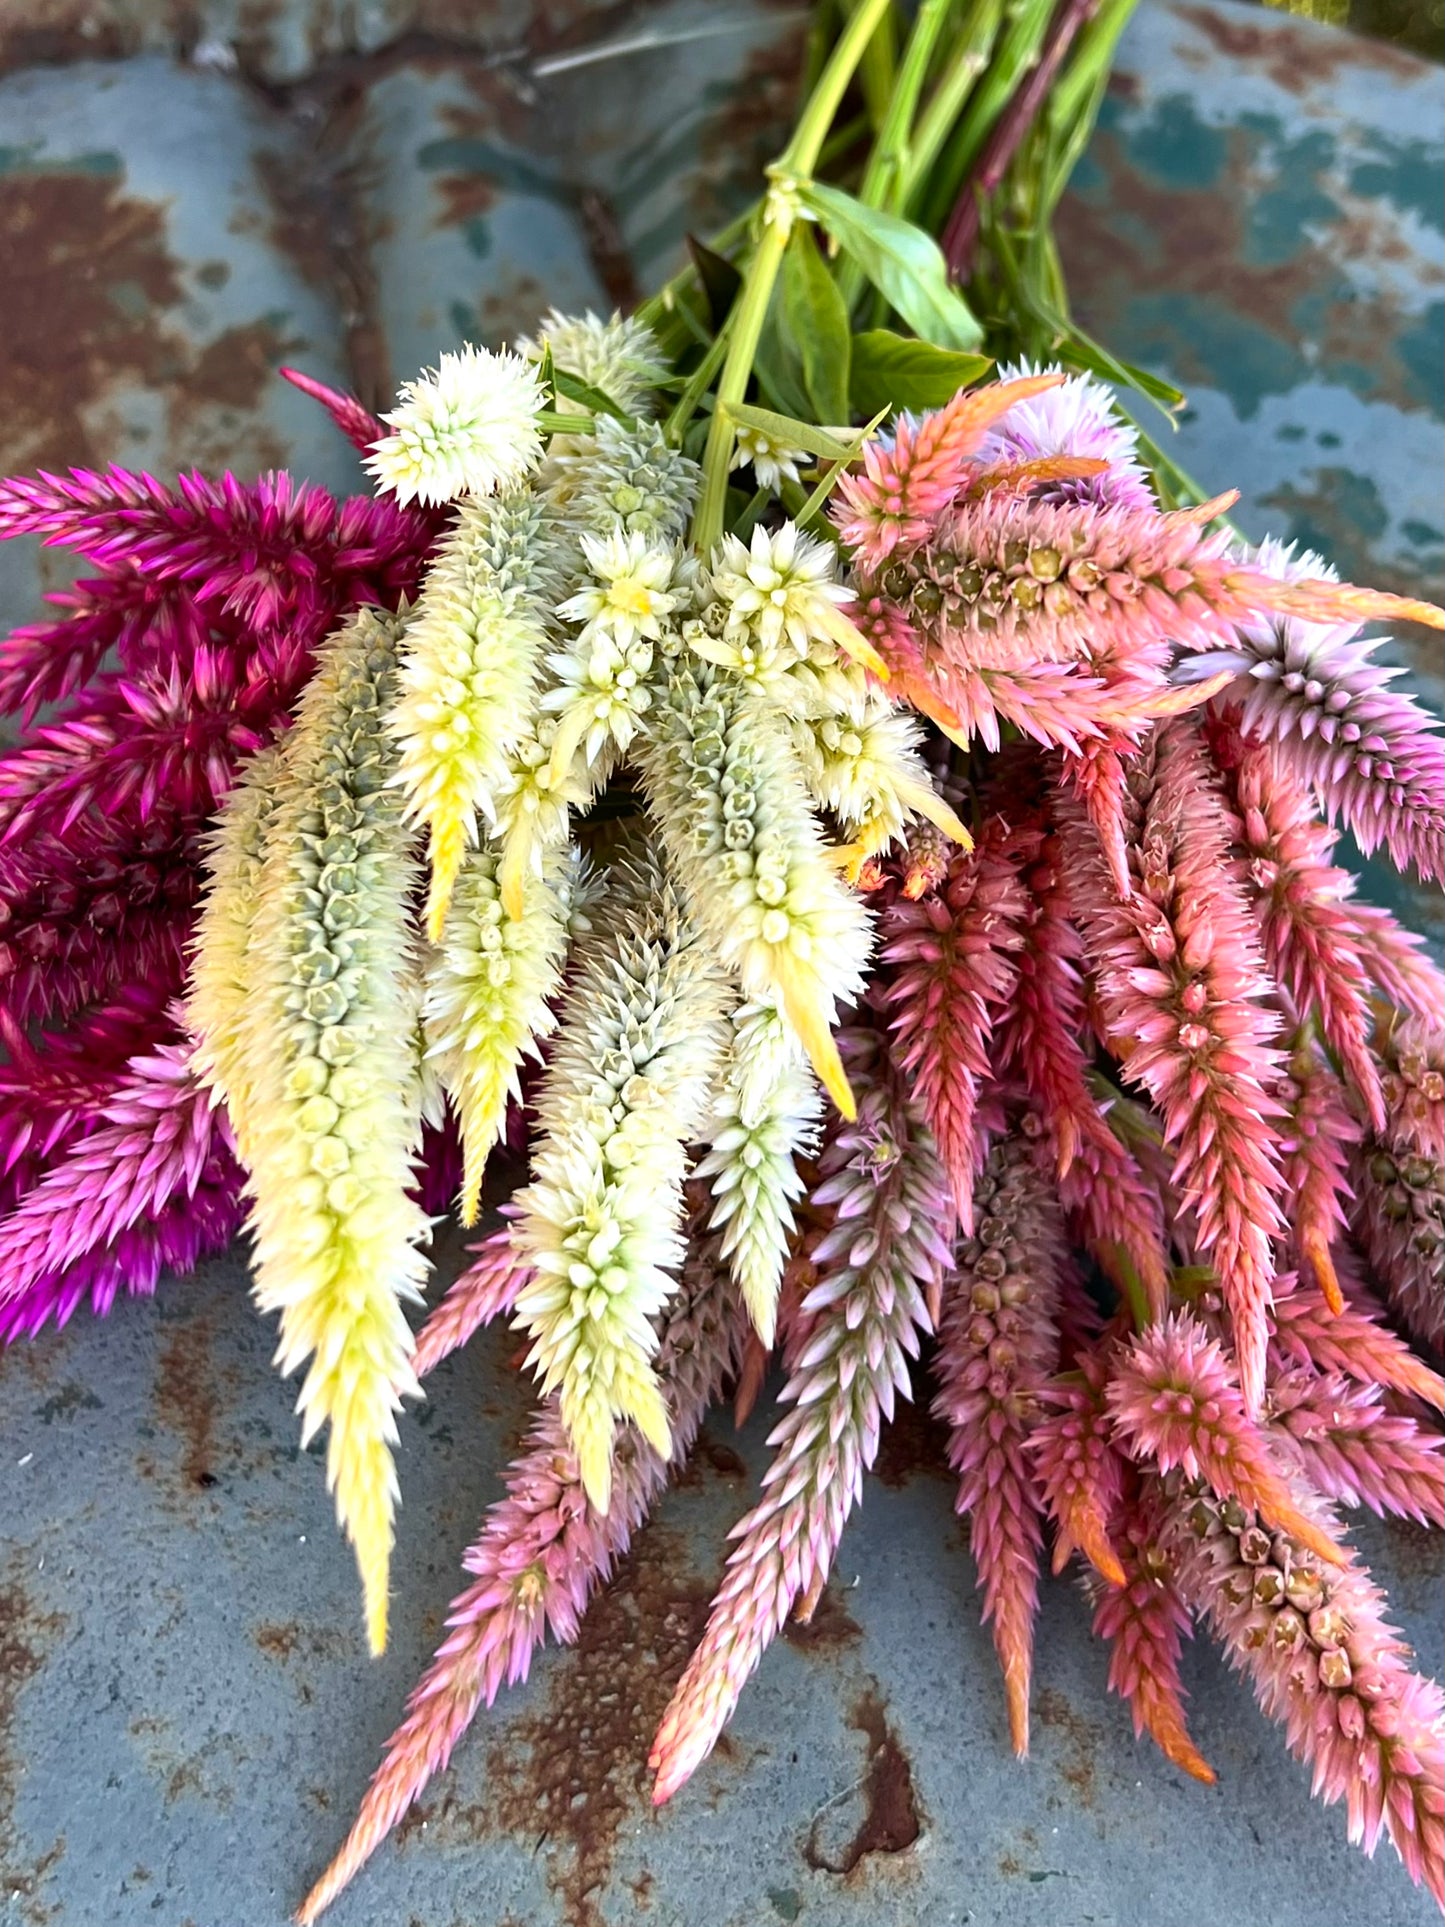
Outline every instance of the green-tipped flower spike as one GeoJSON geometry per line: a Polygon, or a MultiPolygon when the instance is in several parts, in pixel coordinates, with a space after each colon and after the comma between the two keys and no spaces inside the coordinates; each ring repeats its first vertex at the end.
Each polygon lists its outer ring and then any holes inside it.
{"type": "Polygon", "coordinates": [[[794,751],[777,719],[736,685],[701,666],[676,666],[654,703],[640,760],[657,827],[691,910],[726,963],[739,974],[746,996],[779,1005],[844,1117],[855,1114],[852,1097],[830,1030],[839,1004],[857,996],[867,964],[872,936],[863,907],[835,875],[808,802],[794,751]]]}
{"type": "Polygon", "coordinates": [[[754,1003],[741,1007],[732,1018],[732,1031],[711,1128],[711,1148],[697,1175],[711,1179],[715,1204],[710,1227],[722,1231],[722,1250],[751,1319],[765,1347],[774,1343],[778,1291],[794,1224],[792,1204],[804,1189],[796,1158],[814,1152],[821,1118],[821,1100],[796,1037],[775,1005],[754,1003]]]}
{"type": "Polygon", "coordinates": [[[667,1413],[651,1364],[657,1339],[650,1319],[668,1301],[681,1257],[682,1188],[688,1146],[700,1133],[721,1048],[729,994],[725,981],[655,863],[620,864],[596,922],[607,934],[589,950],[571,985],[539,1102],[540,1148],[533,1160],[531,1184],[518,1195],[517,1242],[536,1272],[517,1303],[518,1320],[533,1340],[528,1362],[539,1372],[543,1393],[559,1390],[561,1415],[576,1449],[587,1497],[604,1512],[611,1494],[613,1442],[619,1422],[630,1418],[661,1454],[671,1449],[667,1413]]]}
{"type": "Polygon", "coordinates": [[[431,882],[427,906],[428,935],[438,940],[463,853],[477,839],[478,815],[496,821],[498,792],[507,779],[509,756],[525,730],[546,639],[543,609],[556,593],[541,504],[530,492],[518,489],[483,502],[464,503],[437,556],[407,631],[396,707],[389,725],[401,749],[397,776],[405,791],[408,817],[425,825],[430,835],[431,882]]]}
{"type": "Polygon", "coordinates": [[[284,752],[277,805],[267,838],[248,967],[250,1002],[244,1047],[250,1054],[254,1090],[245,1113],[258,1306],[281,1314],[277,1363],[286,1374],[311,1359],[299,1401],[305,1443],[329,1422],[328,1482],[362,1574],[369,1644],[380,1653],[386,1640],[388,1571],[397,1485],[391,1454],[400,1399],[420,1392],[410,1364],[413,1342],[401,1305],[419,1297],[426,1264],[418,1249],[429,1222],[408,1196],[420,1127],[421,1082],[416,1061],[416,986],[408,905],[416,881],[383,716],[392,698],[401,621],[364,610],[326,645],[284,752]]]}
{"type": "Polygon", "coordinates": [[[544,876],[524,879],[521,916],[511,916],[500,898],[500,854],[486,849],[466,855],[437,948],[428,960],[424,1017],[428,1054],[456,1108],[463,1144],[462,1222],[475,1223],[486,1161],[502,1129],[509,1098],[519,1095],[518,1073],[522,1060],[554,1026],[549,1002],[560,982],[560,965],[567,946],[569,882],[577,864],[572,852],[550,852],[544,876]]]}
{"type": "Polygon", "coordinates": [[[554,309],[543,320],[536,338],[519,338],[516,351],[532,360],[539,360],[545,349],[550,349],[556,367],[599,390],[627,414],[645,412],[650,390],[669,374],[650,329],[634,319],[615,314],[605,323],[590,311],[581,317],[566,317],[554,309]]]}

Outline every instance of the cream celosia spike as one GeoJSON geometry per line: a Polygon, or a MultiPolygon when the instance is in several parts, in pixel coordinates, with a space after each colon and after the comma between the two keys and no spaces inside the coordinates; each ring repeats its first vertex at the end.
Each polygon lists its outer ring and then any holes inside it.
{"type": "Polygon", "coordinates": [[[815,802],[832,812],[841,825],[854,833],[847,851],[847,873],[855,879],[864,862],[896,841],[915,816],[924,817],[965,849],[973,843],[966,826],[935,790],[918,750],[921,734],[915,719],[882,699],[871,699],[860,716],[832,715],[795,720],[791,732],[808,789],[815,802]]]}
{"type": "Polygon", "coordinates": [[[398,700],[388,724],[401,749],[397,777],[405,792],[408,817],[425,825],[430,835],[431,883],[427,906],[428,934],[436,941],[465,848],[476,839],[478,812],[494,822],[513,751],[525,731],[546,639],[543,606],[555,597],[556,586],[541,502],[526,489],[514,489],[492,499],[463,503],[435,558],[407,631],[398,681],[398,700]]]}
{"type": "Polygon", "coordinates": [[[710,1227],[722,1230],[722,1251],[763,1345],[773,1345],[778,1290],[794,1224],[792,1205],[804,1187],[795,1160],[815,1150],[821,1115],[821,1100],[794,1033],[774,1004],[751,1003],[740,1008],[732,1018],[732,1033],[715,1104],[708,1155],[698,1168],[698,1176],[711,1178],[715,1204],[710,1227]]]}
{"type": "Polygon", "coordinates": [[[517,351],[532,360],[539,360],[545,346],[551,349],[555,366],[600,390],[627,413],[648,413],[651,389],[669,373],[652,332],[640,322],[616,313],[605,323],[590,311],[581,317],[565,316],[554,309],[544,318],[536,339],[522,337],[515,343],[517,351]]]}
{"type": "MultiPolygon", "coordinates": [[[[638,535],[650,542],[667,542],[683,537],[701,477],[697,463],[669,447],[658,424],[644,421],[630,426],[602,416],[593,436],[576,438],[567,453],[551,456],[540,485],[551,515],[557,518],[578,545],[582,536],[638,535]]],[[[578,568],[581,564],[579,545],[573,549],[578,568]]]]}
{"type": "Polygon", "coordinates": [[[400,1398],[420,1392],[411,1369],[412,1339],[401,1304],[418,1298],[426,1264],[417,1247],[429,1223],[408,1195],[420,1125],[416,1052],[416,983],[407,906],[416,881],[383,716],[393,693],[400,621],[364,610],[326,646],[287,743],[263,865],[251,951],[251,997],[245,1042],[255,1069],[248,1133],[258,1305],[281,1314],[277,1362],[286,1374],[312,1359],[298,1403],[305,1443],[329,1421],[328,1480],[361,1569],[370,1647],[382,1651],[386,1637],[388,1569],[397,1486],[391,1455],[400,1398]]]}
{"type": "Polygon", "coordinates": [[[620,864],[597,921],[604,936],[588,950],[569,989],[539,1102],[540,1143],[529,1186],[520,1193],[516,1242],[536,1271],[518,1301],[518,1320],[533,1340],[528,1362],[538,1371],[544,1393],[556,1390],[591,1503],[605,1512],[611,1492],[613,1439],[619,1422],[630,1417],[660,1453],[669,1451],[668,1416],[650,1363],[657,1343],[650,1319],[669,1299],[682,1250],[679,1234],[687,1146],[699,1133],[722,1043],[728,986],[658,870],[650,861],[636,869],[620,864]]]}
{"type": "Polygon", "coordinates": [[[473,850],[465,857],[438,946],[428,959],[424,1016],[428,1053],[456,1107],[462,1135],[464,1164],[461,1213],[464,1225],[475,1222],[486,1160],[502,1129],[509,1098],[518,1094],[520,1062],[554,1026],[549,1001],[560,983],[560,963],[567,947],[568,881],[577,864],[572,852],[550,852],[544,876],[525,878],[521,916],[513,917],[502,904],[498,879],[501,857],[493,850],[473,850]]]}
{"type": "Polygon", "coordinates": [[[208,890],[199,916],[186,1003],[186,1024],[194,1042],[192,1065],[195,1075],[225,1103],[239,1154],[246,1158],[252,1091],[252,1065],[244,1040],[250,985],[248,957],[265,837],[273,806],[278,751],[267,748],[253,758],[225,800],[207,852],[208,890]]]}
{"type": "Polygon", "coordinates": [[[658,689],[640,759],[652,812],[691,910],[750,998],[778,1003],[843,1115],[853,1116],[852,1097],[830,1032],[838,1005],[857,996],[868,959],[872,935],[864,909],[831,868],[785,725],[727,677],[681,662],[658,689]]]}

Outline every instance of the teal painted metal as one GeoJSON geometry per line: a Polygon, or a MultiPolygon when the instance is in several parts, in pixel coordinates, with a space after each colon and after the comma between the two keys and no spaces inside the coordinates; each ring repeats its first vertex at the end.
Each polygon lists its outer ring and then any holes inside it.
{"type": "MultiPolygon", "coordinates": [[[[678,0],[634,14],[552,4],[523,48],[515,8],[432,4],[195,6],[177,43],[171,7],[116,0],[84,9],[101,62],[15,72],[0,81],[0,235],[11,236],[0,337],[34,359],[0,358],[0,461],[292,466],[342,488],[360,477],[321,415],[267,374],[284,357],[381,402],[393,381],[469,330],[506,340],[547,300],[609,304],[664,274],[688,229],[708,231],[737,207],[787,114],[796,10],[678,0]],[[708,38],[574,62],[641,27],[708,38]]],[[[480,1719],[454,1770],[335,1912],[336,1925],[745,1927],[1080,1922],[1176,1927],[1265,1913],[1277,1927],[1414,1927],[1433,1915],[1393,1866],[1361,1861],[1246,1696],[1201,1643],[1187,1662],[1197,1739],[1222,1776],[1200,1791],[1133,1739],[1071,1586],[1046,1589],[1033,1760],[1011,1761],[997,1676],[934,1438],[914,1419],[892,1434],[814,1631],[781,1641],[743,1702],[728,1745],[660,1817],[647,1806],[641,1763],[668,1672],[679,1666],[764,1459],[762,1419],[736,1441],[722,1416],[578,1654],[545,1656],[529,1686],[480,1719]]],[[[352,1567],[246,1294],[236,1258],[0,1360],[0,1925],[37,1927],[278,1927],[336,1843],[457,1587],[457,1563],[522,1420],[525,1390],[501,1333],[438,1374],[431,1401],[406,1421],[394,1647],[378,1665],[363,1658],[352,1567]]],[[[1371,581],[1440,586],[1442,205],[1445,177],[1435,71],[1301,22],[1181,0],[1147,6],[1128,35],[1101,131],[1064,213],[1064,245],[1082,318],[1117,349],[1190,389],[1174,452],[1208,487],[1241,486],[1246,527],[1284,526],[1371,581]]],[[[1445,1668],[1440,1536],[1367,1523],[1358,1531],[1428,1669],[1445,1668]]],[[[25,620],[57,560],[0,548],[0,615],[25,620]]]]}

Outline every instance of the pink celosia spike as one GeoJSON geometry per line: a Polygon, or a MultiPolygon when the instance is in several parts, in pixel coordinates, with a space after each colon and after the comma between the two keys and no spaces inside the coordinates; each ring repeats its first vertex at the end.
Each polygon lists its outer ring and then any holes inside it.
{"type": "Polygon", "coordinates": [[[1284,1435],[1308,1482],[1327,1499],[1352,1507],[1364,1504],[1381,1516],[1394,1515],[1445,1528],[1445,1436],[1409,1415],[1388,1409],[1380,1386],[1362,1385],[1337,1374],[1322,1376],[1298,1366],[1271,1380],[1267,1407],[1274,1431],[1284,1435]]]}
{"type": "Polygon", "coordinates": [[[293,368],[282,366],[277,371],[281,377],[322,405],[331,416],[336,426],[360,453],[365,454],[387,433],[385,426],[354,397],[337,391],[326,384],[293,368]]]}
{"type": "MultiPolygon", "coordinates": [[[[1398,673],[1371,660],[1380,641],[1360,639],[1359,626],[1365,615],[1344,585],[1319,582],[1324,563],[1267,541],[1249,564],[1256,578],[1274,581],[1274,591],[1259,591],[1257,611],[1240,618],[1233,638],[1214,645],[1185,638],[1207,652],[1181,667],[1185,674],[1204,677],[1229,669],[1236,678],[1229,695],[1242,706],[1244,726],[1252,735],[1278,744],[1281,757],[1317,794],[1330,819],[1348,826],[1366,853],[1384,843],[1398,867],[1416,866],[1427,879],[1445,874],[1445,744],[1436,721],[1411,698],[1388,687],[1398,673]],[[1284,611],[1294,588],[1315,613],[1284,611]],[[1321,590],[1333,593],[1335,607],[1326,614],[1315,608],[1321,590]]],[[[1412,619],[1434,620],[1417,612],[1412,619]]]]}
{"type": "Polygon", "coordinates": [[[513,1246],[510,1224],[505,1224],[471,1247],[473,1262],[460,1273],[441,1302],[435,1307],[418,1334],[412,1365],[417,1377],[422,1379],[443,1359],[467,1343],[481,1326],[508,1315],[533,1272],[513,1246]]]}
{"type": "MultiPolygon", "coordinates": [[[[1349,1838],[1372,1854],[1382,1835],[1389,1836],[1411,1877],[1445,1906],[1445,1702],[1436,1683],[1410,1673],[1408,1648],[1385,1620],[1385,1599],[1353,1557],[1338,1571],[1321,1565],[1305,1547],[1284,1533],[1270,1533],[1250,1512],[1182,1493],[1173,1501],[1166,1544],[1177,1560],[1177,1584],[1190,1607],[1207,1617],[1233,1665],[1249,1678],[1264,1712],[1284,1726],[1289,1751],[1312,1768],[1314,1793],[1327,1803],[1346,1800],[1349,1838]]],[[[1328,1536],[1328,1514],[1303,1490],[1297,1502],[1317,1517],[1316,1536],[1328,1536]]]]}
{"type": "Polygon", "coordinates": [[[986,822],[972,851],[957,853],[943,889],[929,899],[895,904],[884,925],[883,962],[890,976],[887,990],[896,1061],[913,1082],[952,1184],[960,1221],[966,1232],[972,1223],[971,1189],[978,1156],[974,1119],[980,1082],[989,1072],[989,1042],[998,1011],[1007,1003],[1017,981],[1015,959],[1029,905],[1018,874],[1041,836],[1036,820],[1015,825],[1001,809],[986,822]]]}
{"type": "Polygon", "coordinates": [[[1158,1195],[1107,1122],[1087,1083],[1079,938],[1069,918],[1060,839],[1052,834],[1024,878],[1033,908],[1017,960],[1018,983],[1008,1020],[1000,1033],[1000,1068],[1019,1074],[1034,1100],[1055,1152],[1064,1202],[1081,1221],[1085,1242],[1104,1270],[1127,1295],[1137,1291],[1153,1316],[1162,1314],[1168,1295],[1167,1263],[1158,1195]]]}
{"type": "Polygon", "coordinates": [[[843,476],[833,512],[845,544],[858,550],[869,568],[882,564],[899,545],[923,540],[933,520],[951,503],[969,476],[969,462],[990,426],[1017,402],[1060,385],[1064,378],[1060,372],[994,383],[973,391],[960,391],[945,407],[915,420],[900,416],[892,442],[870,441],[863,448],[864,474],[843,476]]]}
{"type": "Polygon", "coordinates": [[[928,1325],[924,1297],[950,1261],[942,1230],[950,1220],[946,1183],[925,1126],[908,1098],[905,1080],[887,1066],[877,1034],[855,1029],[838,1035],[858,1105],[857,1121],[839,1127],[822,1151],[811,1206],[832,1221],[812,1254],[819,1276],[800,1309],[809,1326],[782,1397],[786,1412],[768,1440],[775,1450],[759,1503],[733,1530],[734,1546],[704,1634],[664,1715],[649,1757],[657,1776],[653,1800],[665,1802],[711,1752],[745,1685],[795,1602],[826,1576],[897,1395],[910,1396],[908,1363],[928,1325]]]}
{"type": "Polygon", "coordinates": [[[1111,1586],[1095,1580],[1088,1584],[1094,1603],[1093,1632],[1111,1643],[1108,1687],[1129,1702],[1136,1739],[1146,1731],[1167,1758],[1203,1785],[1215,1784],[1216,1775],[1190,1739],[1184,1711],[1185,1694],[1178,1665],[1183,1642],[1191,1630],[1191,1616],[1172,1579],[1169,1560],[1157,1543],[1152,1522],[1136,1502],[1121,1521],[1117,1534],[1124,1547],[1119,1581],[1111,1586]]]}
{"type": "Polygon", "coordinates": [[[1059,799],[1072,894],[1095,969],[1107,1030],[1131,1080],[1147,1089],[1162,1113],[1166,1141],[1176,1151],[1175,1180],[1197,1217],[1199,1243],[1217,1270],[1229,1309],[1247,1404],[1256,1411],[1262,1396],[1274,1239],[1284,1229],[1278,1202],[1283,1183],[1270,1131],[1279,1109],[1269,1092],[1278,1074],[1278,1054],[1267,1045],[1275,1020],[1259,1006],[1268,989],[1245,900],[1229,866],[1230,823],[1198,734],[1188,723],[1167,725],[1129,771],[1138,842],[1130,852],[1135,894],[1127,904],[1118,900],[1096,840],[1077,803],[1059,799]]]}
{"type": "Polygon", "coordinates": [[[165,1044],[152,1053],[132,1059],[116,1090],[104,1101],[94,1130],[47,1174],[0,1225],[0,1306],[19,1298],[35,1277],[65,1270],[140,1222],[159,1216],[172,1200],[192,1197],[217,1147],[230,1145],[225,1118],[190,1072],[188,1050],[165,1044]]]}
{"type": "Polygon", "coordinates": [[[1445,1413],[1445,1380],[1414,1355],[1407,1345],[1370,1312],[1368,1296],[1349,1248],[1340,1246],[1334,1256],[1347,1296],[1342,1310],[1334,1312],[1315,1285],[1284,1273],[1277,1282],[1272,1346],[1282,1360],[1310,1365],[1322,1373],[1339,1373],[1419,1400],[1445,1413]]]}
{"type": "Polygon", "coordinates": [[[1389,912],[1353,900],[1344,906],[1352,941],[1370,981],[1383,996],[1409,1015],[1434,1023],[1445,1009],[1445,974],[1430,958],[1423,937],[1403,929],[1389,912]]]}
{"type": "Polygon", "coordinates": [[[1345,901],[1354,890],[1354,878],[1327,861],[1338,837],[1319,821],[1310,794],[1298,783],[1274,745],[1263,745],[1240,735],[1230,719],[1213,724],[1208,733],[1215,762],[1229,772],[1267,965],[1302,1016],[1314,1016],[1326,1041],[1342,1063],[1377,1130],[1384,1121],[1379,1075],[1368,1046],[1368,976],[1356,946],[1345,901]]]}
{"type": "Polygon", "coordinates": [[[611,1506],[600,1516],[586,1498],[573,1448],[554,1403],[542,1407],[527,1449],[508,1475],[506,1496],[491,1507],[482,1533],[462,1562],[475,1581],[453,1601],[447,1621],[449,1633],[408,1701],[406,1718],[391,1738],[345,1842],[296,1913],[301,1927],[309,1927],[343,1890],[450,1757],[481,1704],[490,1705],[502,1687],[526,1678],[533,1653],[549,1632],[561,1644],[573,1643],[590,1597],[606,1582],[676,1465],[687,1455],[707,1409],[733,1368],[743,1323],[715,1240],[705,1239],[686,1263],[679,1294],[666,1318],[654,1365],[670,1405],[673,1457],[667,1462],[630,1428],[617,1440],[611,1506]]]}
{"type": "Polygon", "coordinates": [[[1438,1016],[1432,1024],[1410,1017],[1385,1028],[1376,1039],[1384,1065],[1386,1128],[1358,1147],[1350,1170],[1356,1196],[1351,1225],[1387,1298],[1414,1338],[1437,1354],[1445,1352],[1445,1077],[1445,1031],[1438,1016]]]}
{"type": "Polygon", "coordinates": [[[1345,1106],[1343,1088],[1317,1049],[1306,1040],[1301,1040],[1289,1060],[1289,1075],[1277,1088],[1285,1113],[1280,1149],[1290,1235],[1304,1267],[1319,1287],[1332,1311],[1343,1311],[1344,1301],[1332,1253],[1346,1229],[1346,1208],[1351,1195],[1346,1169],[1350,1150],[1359,1140],[1360,1128],[1345,1106]]]}
{"type": "Polygon", "coordinates": [[[219,1146],[205,1164],[194,1192],[176,1194],[152,1217],[122,1230],[112,1243],[90,1249],[63,1269],[33,1276],[18,1295],[0,1307],[0,1344],[37,1333],[49,1320],[62,1326],[86,1298],[98,1316],[109,1311],[117,1295],[147,1296],[153,1293],[161,1272],[186,1273],[203,1257],[225,1249],[239,1233],[244,1217],[241,1169],[229,1152],[219,1146]]]}
{"type": "Polygon", "coordinates": [[[1299,1510],[1285,1475],[1271,1460],[1268,1440],[1248,1414],[1225,1352],[1194,1317],[1181,1311],[1142,1334],[1114,1362],[1106,1395],[1117,1441],[1143,1464],[1151,1460],[1164,1472],[1181,1469],[1189,1479],[1204,1479],[1218,1496],[1258,1511],[1267,1523],[1292,1534],[1319,1557],[1341,1565],[1346,1552],[1299,1510]]]}
{"type": "Polygon", "coordinates": [[[1045,1394],[1046,1403],[1055,1409],[1036,1424],[1027,1442],[1040,1494],[1056,1530],[1052,1569],[1058,1575],[1076,1550],[1113,1586],[1125,1586],[1125,1573],[1110,1538],[1109,1523],[1121,1496],[1123,1465],[1112,1445],[1109,1424],[1102,1400],[1102,1365],[1093,1373],[1081,1372],[1052,1380],[1045,1394]]]}
{"type": "Polygon", "coordinates": [[[1057,1309],[1064,1248],[1062,1215],[1026,1139],[1012,1138],[995,1147],[977,1183],[978,1233],[960,1248],[958,1274],[947,1294],[935,1364],[939,1387],[933,1410],[949,1429],[948,1461],[960,1478],[954,1509],[970,1519],[970,1541],[1004,1679],[1013,1749],[1023,1757],[1029,1746],[1029,1693],[1041,1531],[1041,1490],[1025,1446],[1044,1413],[1045,1385],[1058,1360],[1057,1309]]]}

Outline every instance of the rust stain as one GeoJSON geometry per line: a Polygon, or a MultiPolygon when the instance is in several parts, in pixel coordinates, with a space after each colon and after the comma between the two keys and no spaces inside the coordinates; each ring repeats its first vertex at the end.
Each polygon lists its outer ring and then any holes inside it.
{"type": "Polygon", "coordinates": [[[37,1609],[26,1586],[22,1553],[13,1551],[0,1584],[0,1892],[9,1897],[15,1918],[27,1927],[46,1927],[59,1911],[41,1896],[45,1878],[67,1849],[63,1834],[36,1858],[24,1854],[14,1812],[25,1765],[12,1737],[22,1689],[42,1670],[47,1645],[65,1629],[64,1616],[37,1609]]]}
{"type": "Polygon", "coordinates": [[[735,1483],[745,1481],[747,1474],[745,1462],[735,1448],[715,1436],[706,1423],[700,1432],[683,1470],[674,1477],[674,1487],[685,1489],[700,1487],[711,1476],[718,1476],[735,1483]]]}
{"type": "MultiPolygon", "coordinates": [[[[207,1491],[219,1484],[216,1420],[222,1406],[221,1382],[235,1374],[217,1372],[213,1359],[213,1318],[205,1311],[168,1327],[159,1354],[151,1407],[159,1424],[180,1440],[179,1484],[184,1495],[207,1491]]],[[[162,1475],[148,1454],[139,1461],[143,1474],[154,1478],[162,1475]]]]}
{"type": "Polygon", "coordinates": [[[1099,1740],[1099,1729],[1076,1712],[1062,1693],[1056,1689],[1046,1688],[1037,1692],[1034,1699],[1034,1710],[1041,1724],[1062,1734],[1068,1743],[1068,1753],[1060,1767],[1061,1778],[1075,1791],[1081,1808],[1090,1809],[1095,1805],[1097,1788],[1095,1755],[1099,1740]]]}
{"type": "MultiPolygon", "coordinates": [[[[1296,96],[1304,95],[1312,86],[1332,83],[1344,69],[1365,68],[1403,78],[1418,78],[1419,61],[1386,45],[1354,34],[1324,33],[1273,15],[1270,25],[1256,24],[1235,14],[1225,15],[1206,5],[1178,6],[1177,13],[1201,31],[1219,53],[1238,65],[1259,67],[1275,85],[1296,96]]],[[[1181,57],[1190,65],[1187,50],[1179,50],[1181,57]]]]}
{"type": "Polygon", "coordinates": [[[253,1629],[252,1638],[258,1649],[268,1658],[284,1665],[295,1658],[335,1662],[356,1658],[359,1649],[356,1639],[339,1629],[330,1627],[308,1627],[296,1621],[264,1622],[253,1629]]]}
{"type": "Polygon", "coordinates": [[[511,1721],[488,1754],[485,1796],[470,1806],[451,1796],[414,1808],[395,1836],[399,1843],[418,1836],[466,1844],[499,1831],[525,1842],[544,1862],[547,1882],[569,1927],[601,1927],[600,1905],[623,1828],[651,1811],[646,1752],[671,1693],[705,1625],[713,1585],[695,1571],[682,1536],[653,1522],[641,1531],[612,1584],[597,1597],[584,1619],[575,1652],[552,1667],[542,1707],[511,1721]]]}
{"type": "Polygon", "coordinates": [[[854,1702],[850,1722],[867,1740],[867,1761],[862,1787],[863,1815],[851,1838],[839,1846],[823,1839],[824,1813],[815,1817],[804,1846],[804,1858],[811,1870],[850,1876],[868,1856],[903,1854],[917,1842],[922,1827],[910,1763],[889,1723],[887,1706],[875,1681],[854,1702]]]}
{"type": "Polygon", "coordinates": [[[183,297],[177,267],[167,250],[164,212],[157,204],[126,194],[116,174],[56,171],[0,176],[0,284],[5,290],[6,354],[0,372],[0,462],[7,472],[98,463],[105,457],[92,441],[85,413],[122,377],[157,386],[169,384],[178,372],[176,347],[157,317],[183,297]]]}

